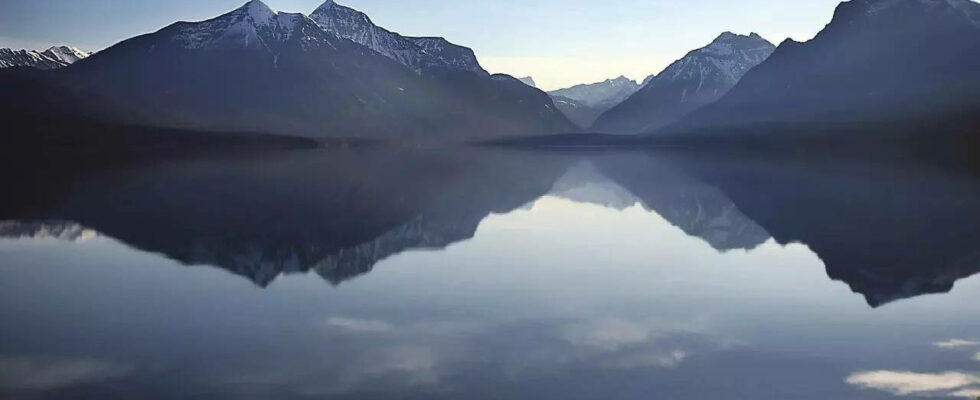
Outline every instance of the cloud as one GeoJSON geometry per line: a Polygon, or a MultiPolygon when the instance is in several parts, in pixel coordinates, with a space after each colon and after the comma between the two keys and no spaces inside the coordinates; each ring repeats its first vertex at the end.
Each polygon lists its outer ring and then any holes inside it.
{"type": "Polygon", "coordinates": [[[334,317],[327,319],[325,323],[327,327],[355,333],[380,333],[387,332],[393,329],[392,325],[384,321],[357,319],[334,317]]]}
{"type": "Polygon", "coordinates": [[[964,347],[969,347],[980,346],[980,342],[975,341],[971,340],[957,339],[951,339],[946,341],[938,342],[933,343],[934,346],[945,349],[954,349],[964,347]]]}
{"type": "Polygon", "coordinates": [[[47,390],[124,376],[130,372],[131,368],[108,362],[96,360],[76,359],[65,359],[22,357],[5,357],[0,359],[0,387],[19,389],[47,390]]]}
{"type": "Polygon", "coordinates": [[[650,352],[644,353],[626,355],[614,362],[612,366],[618,369],[634,369],[655,367],[664,368],[672,368],[677,366],[687,358],[687,353],[682,350],[676,350],[665,353],[650,352]]]}
{"type": "Polygon", "coordinates": [[[972,388],[966,389],[960,390],[950,394],[954,397],[959,397],[971,399],[975,399],[980,398],[980,388],[972,388]]]}
{"type": "Polygon", "coordinates": [[[980,384],[980,376],[959,372],[947,372],[935,374],[898,371],[887,371],[883,370],[857,373],[847,378],[847,383],[858,386],[885,391],[897,395],[905,396],[910,395],[951,395],[968,390],[973,390],[971,386],[980,384]]]}
{"type": "Polygon", "coordinates": [[[651,329],[631,322],[617,319],[609,319],[580,325],[569,326],[563,333],[564,339],[573,345],[598,348],[606,350],[616,350],[627,346],[645,343],[651,340],[651,329]]]}

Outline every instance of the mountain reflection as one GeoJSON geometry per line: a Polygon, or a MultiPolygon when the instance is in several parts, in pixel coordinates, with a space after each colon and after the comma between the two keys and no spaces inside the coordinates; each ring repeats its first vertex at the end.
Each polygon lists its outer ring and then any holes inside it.
{"type": "Polygon", "coordinates": [[[481,222],[491,214],[512,212],[546,195],[623,210],[638,204],[720,252],[754,249],[772,238],[783,244],[799,242],[809,246],[824,261],[829,277],[846,283],[873,307],[921,294],[949,292],[956,281],[980,271],[980,228],[977,224],[980,190],[973,180],[932,170],[902,170],[890,167],[790,161],[764,162],[745,159],[653,153],[558,154],[473,149],[445,151],[372,148],[336,151],[323,150],[173,161],[105,169],[67,179],[57,172],[36,178],[59,187],[19,188],[18,198],[58,194],[59,199],[42,199],[43,209],[6,206],[0,237],[46,237],[77,241],[98,232],[142,250],[161,254],[185,264],[217,266],[265,287],[284,274],[314,272],[333,285],[370,272],[379,261],[411,249],[441,249],[474,236],[481,222]]]}

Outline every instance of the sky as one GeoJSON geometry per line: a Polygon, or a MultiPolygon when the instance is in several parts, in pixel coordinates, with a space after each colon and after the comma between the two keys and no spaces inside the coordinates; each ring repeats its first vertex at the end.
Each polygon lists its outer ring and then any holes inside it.
{"type": "MultiPolygon", "coordinates": [[[[473,48],[486,70],[519,76],[532,76],[542,89],[551,90],[582,83],[596,82],[622,75],[638,80],[657,73],[689,51],[704,46],[724,31],[746,34],[756,32],[777,45],[787,38],[807,41],[828,23],[839,0],[497,0],[491,1],[449,0],[337,0],[342,4],[364,11],[378,24],[390,30],[413,36],[442,36],[456,43],[473,48]]],[[[68,44],[87,50],[98,50],[133,36],[154,31],[179,20],[194,21],[213,17],[241,6],[244,0],[0,0],[0,47],[42,49],[55,44],[68,44]]],[[[309,13],[323,0],[264,0],[274,10],[309,13]]]]}

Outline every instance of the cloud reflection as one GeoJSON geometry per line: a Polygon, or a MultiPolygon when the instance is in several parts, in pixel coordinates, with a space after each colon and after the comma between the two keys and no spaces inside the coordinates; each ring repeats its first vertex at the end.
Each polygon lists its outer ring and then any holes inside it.
{"type": "Polygon", "coordinates": [[[327,327],[354,333],[381,333],[391,331],[394,327],[387,322],[375,320],[356,319],[336,317],[332,317],[327,319],[325,323],[327,327]]]}
{"type": "Polygon", "coordinates": [[[892,371],[882,370],[857,373],[847,378],[848,384],[889,392],[896,395],[905,396],[911,395],[924,396],[950,396],[974,398],[977,396],[963,396],[964,393],[976,393],[976,385],[980,385],[980,376],[963,372],[921,373],[902,371],[892,371]]]}
{"type": "Polygon", "coordinates": [[[946,341],[938,342],[933,343],[934,346],[945,349],[954,349],[964,347],[971,347],[980,346],[980,342],[975,341],[971,340],[957,339],[951,339],[946,341]]]}
{"type": "Polygon", "coordinates": [[[125,366],[98,360],[76,359],[62,359],[31,357],[0,357],[0,387],[11,389],[42,390],[47,390],[125,376],[132,370],[125,366]]]}

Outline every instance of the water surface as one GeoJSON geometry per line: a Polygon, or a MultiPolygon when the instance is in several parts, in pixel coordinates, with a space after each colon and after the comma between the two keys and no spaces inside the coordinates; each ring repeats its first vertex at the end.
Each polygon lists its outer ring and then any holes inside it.
{"type": "Polygon", "coordinates": [[[160,161],[102,167],[78,172],[53,168],[9,192],[0,216],[0,398],[191,398],[268,399],[308,398],[807,399],[975,398],[980,390],[980,278],[980,186],[972,176],[925,167],[636,152],[571,154],[465,149],[443,150],[357,149],[300,151],[160,161]]]}

